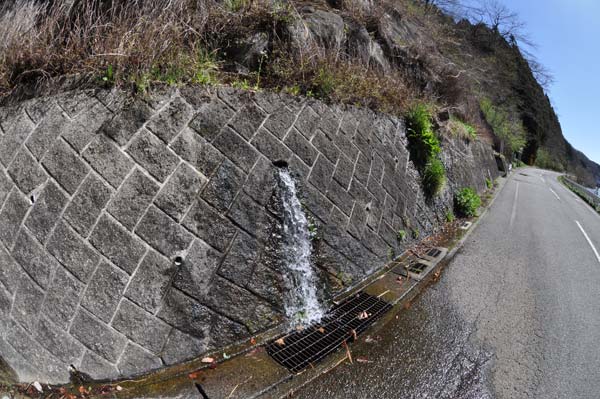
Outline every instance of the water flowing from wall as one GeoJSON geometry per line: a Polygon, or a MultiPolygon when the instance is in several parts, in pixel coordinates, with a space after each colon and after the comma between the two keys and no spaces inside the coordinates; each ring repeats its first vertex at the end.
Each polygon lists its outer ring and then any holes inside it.
{"type": "Polygon", "coordinates": [[[286,313],[289,318],[302,324],[308,324],[319,321],[324,314],[324,309],[319,301],[317,292],[318,280],[311,263],[311,237],[308,220],[303,211],[302,206],[297,196],[295,181],[286,168],[281,168],[278,173],[282,187],[282,199],[284,210],[283,238],[285,247],[282,251],[287,268],[284,274],[288,290],[286,294],[286,313]]]}

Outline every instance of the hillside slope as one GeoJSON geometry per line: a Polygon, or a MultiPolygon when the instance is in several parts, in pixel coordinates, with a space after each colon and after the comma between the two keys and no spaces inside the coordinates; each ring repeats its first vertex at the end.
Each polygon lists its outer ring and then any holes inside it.
{"type": "Polygon", "coordinates": [[[84,75],[89,85],[122,85],[142,94],[158,82],[170,84],[198,83],[210,85],[225,84],[252,90],[268,89],[366,107],[401,116],[416,103],[424,103],[439,114],[437,133],[464,134],[465,123],[476,128],[479,137],[491,143],[510,160],[520,158],[526,163],[569,172],[584,183],[592,184],[600,178],[600,167],[571,146],[564,138],[559,121],[544,90],[537,81],[515,38],[481,24],[472,24],[466,20],[457,22],[424,0],[289,0],[274,2],[267,0],[155,0],[138,1],[60,0],[42,2],[7,2],[1,7],[0,88],[6,103],[13,99],[38,93],[41,81],[72,74],[84,75]]]}

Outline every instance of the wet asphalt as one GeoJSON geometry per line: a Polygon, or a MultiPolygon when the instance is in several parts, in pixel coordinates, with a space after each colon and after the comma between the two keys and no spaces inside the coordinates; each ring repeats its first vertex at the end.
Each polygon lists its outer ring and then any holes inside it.
{"type": "Polygon", "coordinates": [[[592,247],[600,248],[600,217],[556,180],[556,173],[529,168],[514,172],[487,213],[446,268],[439,282],[428,289],[376,336],[368,337],[369,344],[360,346],[353,354],[354,364],[346,363],[297,392],[293,398],[324,398],[333,399],[366,398],[553,398],[600,398],[600,261],[592,247]]]}

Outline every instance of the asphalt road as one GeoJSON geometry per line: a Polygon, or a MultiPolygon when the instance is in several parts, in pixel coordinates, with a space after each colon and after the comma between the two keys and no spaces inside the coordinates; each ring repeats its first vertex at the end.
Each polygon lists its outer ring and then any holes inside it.
{"type": "Polygon", "coordinates": [[[556,173],[529,168],[515,171],[490,209],[448,266],[439,282],[419,297],[412,307],[387,326],[381,337],[370,337],[374,340],[363,352],[353,354],[363,362],[343,365],[298,392],[296,398],[475,398],[600,398],[600,258],[594,248],[600,249],[600,216],[558,182],[556,173]]]}

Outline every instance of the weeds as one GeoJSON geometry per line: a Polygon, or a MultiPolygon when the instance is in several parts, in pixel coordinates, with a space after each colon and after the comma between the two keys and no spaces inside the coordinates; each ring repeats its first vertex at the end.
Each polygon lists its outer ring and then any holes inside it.
{"type": "Polygon", "coordinates": [[[451,116],[449,123],[449,129],[452,135],[471,141],[477,139],[477,129],[472,125],[461,120],[454,116],[451,116]]]}
{"type": "Polygon", "coordinates": [[[406,238],[407,234],[405,230],[399,230],[397,234],[397,239],[399,242],[403,242],[406,238]]]}
{"type": "Polygon", "coordinates": [[[468,187],[460,190],[455,196],[455,209],[461,216],[470,217],[476,216],[478,208],[481,206],[481,198],[473,188],[468,187]]]}
{"type": "Polygon", "coordinates": [[[425,194],[430,198],[434,197],[443,189],[446,179],[446,173],[445,168],[439,157],[441,150],[440,143],[433,129],[432,117],[430,112],[426,105],[422,104],[418,104],[410,109],[406,116],[406,120],[411,158],[421,173],[423,186],[425,194]]]}
{"type": "Polygon", "coordinates": [[[493,185],[493,183],[491,179],[487,178],[486,179],[486,185],[488,189],[492,189],[493,185]]]}
{"type": "Polygon", "coordinates": [[[446,222],[451,223],[455,221],[455,217],[454,213],[451,209],[447,211],[445,215],[446,222]]]}

